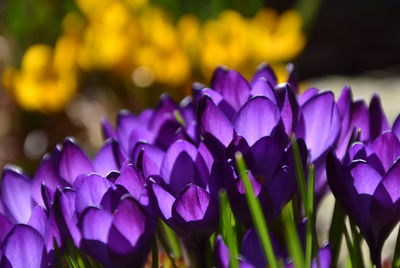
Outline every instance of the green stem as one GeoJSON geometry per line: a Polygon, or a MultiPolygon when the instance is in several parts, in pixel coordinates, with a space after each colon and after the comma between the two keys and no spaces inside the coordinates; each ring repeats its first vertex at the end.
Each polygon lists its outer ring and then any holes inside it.
{"type": "Polygon", "coordinates": [[[268,228],[259,200],[255,195],[254,190],[250,182],[247,172],[247,168],[242,155],[240,152],[236,152],[235,156],[238,170],[241,178],[244,184],[246,193],[245,194],[246,198],[250,211],[251,216],[253,221],[259,238],[264,251],[265,256],[271,268],[278,268],[278,265],[269,234],[268,228]]]}

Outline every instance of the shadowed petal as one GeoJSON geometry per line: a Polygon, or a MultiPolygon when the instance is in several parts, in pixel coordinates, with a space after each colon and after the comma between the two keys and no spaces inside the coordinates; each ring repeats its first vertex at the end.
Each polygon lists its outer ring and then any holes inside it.
{"type": "Polygon", "coordinates": [[[6,216],[2,214],[0,214],[0,243],[2,243],[4,239],[12,228],[13,228],[13,226],[12,224],[6,216]]]}
{"type": "Polygon", "coordinates": [[[283,162],[285,158],[285,152],[283,148],[278,144],[274,138],[270,137],[263,137],[256,142],[251,148],[251,152],[249,155],[253,158],[249,161],[249,165],[252,171],[257,175],[263,176],[263,180],[268,181],[272,180],[273,176],[276,171],[282,167],[283,162]]]}

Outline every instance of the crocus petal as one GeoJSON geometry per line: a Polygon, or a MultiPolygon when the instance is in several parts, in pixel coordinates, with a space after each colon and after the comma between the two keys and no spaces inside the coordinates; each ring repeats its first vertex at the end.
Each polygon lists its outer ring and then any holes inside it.
{"type": "Polygon", "coordinates": [[[347,175],[346,171],[342,164],[338,159],[332,150],[327,153],[326,167],[327,179],[332,192],[340,204],[344,207],[346,211],[351,211],[353,203],[355,205],[355,198],[350,191],[351,187],[352,187],[351,182],[352,178],[347,175]]]}
{"type": "Polygon", "coordinates": [[[101,242],[105,244],[107,243],[109,229],[110,229],[113,219],[112,214],[102,209],[95,207],[89,207],[84,213],[82,217],[82,237],[87,240],[96,240],[101,242]]]}
{"type": "Polygon", "coordinates": [[[16,223],[27,223],[31,214],[33,204],[31,199],[31,195],[30,180],[16,167],[12,166],[8,166],[4,168],[1,183],[1,197],[4,204],[13,221],[16,223]]]}
{"type": "MultiPolygon", "coordinates": [[[[263,250],[257,234],[256,229],[250,228],[244,235],[242,244],[240,252],[243,256],[245,262],[252,265],[248,267],[258,267],[256,268],[268,267],[267,262],[264,256],[263,250]]],[[[282,251],[275,237],[274,237],[272,233],[270,235],[273,248],[274,252],[277,257],[283,257],[282,251]]]]}
{"type": "Polygon", "coordinates": [[[325,92],[313,97],[302,106],[303,123],[297,131],[297,137],[304,138],[308,148],[311,152],[311,161],[313,161],[323,154],[335,141],[339,133],[341,122],[339,111],[335,103],[333,93],[329,92],[325,92]]]}
{"type": "Polygon", "coordinates": [[[260,78],[259,80],[255,81],[255,82],[252,86],[251,91],[251,95],[254,96],[264,96],[266,97],[276,104],[277,102],[274,88],[271,83],[271,82],[266,79],[266,78],[260,78]]]}
{"type": "Polygon", "coordinates": [[[46,233],[47,225],[47,217],[46,213],[43,209],[43,208],[39,206],[35,206],[32,211],[32,214],[29,220],[28,225],[29,225],[39,232],[42,236],[43,237],[45,237],[46,233]]]}
{"type": "Polygon", "coordinates": [[[109,255],[107,247],[108,238],[108,234],[111,227],[113,218],[111,214],[104,210],[97,208],[93,207],[89,207],[83,214],[82,223],[82,236],[85,249],[105,266],[110,267],[112,266],[112,262],[109,255]]]}
{"type": "Polygon", "coordinates": [[[144,187],[145,183],[144,177],[143,176],[139,170],[135,167],[131,165],[126,165],[121,171],[121,173],[117,180],[116,179],[115,185],[120,185],[124,187],[130,193],[132,197],[139,201],[139,200],[145,189],[144,187]]]}
{"type": "Polygon", "coordinates": [[[249,229],[244,236],[241,248],[241,253],[246,261],[250,263],[255,267],[266,267],[267,263],[265,259],[264,254],[255,229],[249,229]]]}
{"type": "Polygon", "coordinates": [[[84,209],[90,206],[99,206],[101,202],[103,196],[112,185],[108,180],[96,174],[92,174],[87,176],[82,176],[78,178],[75,184],[77,189],[76,196],[75,207],[78,214],[83,213],[84,209]]]}
{"type": "Polygon", "coordinates": [[[155,146],[145,143],[139,143],[133,151],[133,162],[142,170],[145,177],[155,175],[159,175],[161,167],[165,154],[162,150],[155,146]]]}
{"type": "Polygon", "coordinates": [[[50,155],[44,155],[43,159],[32,180],[31,193],[32,198],[35,202],[45,208],[45,204],[42,197],[42,185],[44,184],[51,192],[53,195],[55,190],[58,186],[63,186],[58,178],[55,168],[54,161],[50,155]]]}
{"type": "Polygon", "coordinates": [[[238,111],[241,106],[246,102],[249,97],[250,93],[250,87],[248,83],[244,77],[239,73],[233,70],[228,70],[225,68],[221,67],[216,69],[213,75],[211,84],[211,88],[215,90],[221,94],[227,101],[229,103],[238,111]]]}
{"type": "Polygon", "coordinates": [[[221,111],[211,99],[211,98],[205,95],[200,98],[198,110],[199,111],[199,115],[200,130],[206,138],[217,140],[212,142],[218,142],[222,145],[226,147],[228,146],[233,137],[233,127],[231,123],[225,115],[221,111]]]}
{"type": "Polygon", "coordinates": [[[124,149],[125,153],[128,153],[129,145],[129,138],[133,129],[143,127],[141,121],[130,113],[130,112],[126,110],[121,110],[123,111],[120,111],[117,117],[117,127],[118,125],[116,132],[122,147],[124,149]]]}
{"type": "Polygon", "coordinates": [[[105,140],[109,139],[110,138],[117,138],[117,135],[115,131],[108,120],[106,118],[102,118],[101,121],[101,127],[103,136],[105,140]]]}
{"type": "Polygon", "coordinates": [[[353,163],[351,167],[351,174],[354,180],[353,184],[358,194],[362,194],[373,195],[376,188],[382,179],[381,175],[372,167],[366,163],[361,161],[353,163]]]}
{"type": "Polygon", "coordinates": [[[396,136],[399,140],[400,138],[400,114],[395,120],[393,124],[392,131],[396,136]]]}
{"type": "Polygon", "coordinates": [[[149,224],[144,212],[140,206],[133,198],[128,197],[123,199],[114,214],[113,222],[108,237],[108,242],[109,246],[115,253],[122,254],[126,254],[134,248],[139,246],[138,241],[144,234],[146,228],[146,224],[149,224]]]}
{"type": "Polygon", "coordinates": [[[388,121],[382,107],[381,102],[379,97],[376,93],[372,98],[370,103],[369,110],[370,116],[369,120],[370,130],[370,138],[372,141],[376,139],[379,135],[385,131],[390,129],[388,121]]]}
{"type": "Polygon", "coordinates": [[[227,102],[221,94],[214,90],[206,88],[207,89],[203,89],[201,92],[202,95],[206,95],[212,99],[212,100],[222,112],[226,115],[228,119],[232,120],[235,114],[236,114],[236,110],[232,107],[232,105],[227,102]]]}
{"type": "Polygon", "coordinates": [[[361,137],[360,137],[362,141],[368,139],[369,135],[369,112],[367,107],[364,101],[360,100],[353,102],[352,95],[350,87],[346,86],[343,90],[341,95],[338,101],[338,108],[341,114],[342,118],[341,132],[337,141],[337,146],[336,151],[339,157],[343,158],[349,145],[349,143],[354,137],[358,131],[361,131],[361,137]]]}
{"type": "Polygon", "coordinates": [[[391,167],[385,175],[381,183],[382,183],[390,197],[393,203],[395,203],[399,200],[400,196],[400,159],[397,159],[396,161],[391,167]]]}
{"type": "Polygon", "coordinates": [[[332,253],[329,244],[325,244],[318,252],[317,257],[313,259],[311,266],[313,268],[327,268],[331,267],[332,255],[332,253]]]}
{"type": "Polygon", "coordinates": [[[57,224],[57,220],[55,216],[54,209],[53,209],[48,212],[48,214],[46,228],[46,233],[44,237],[45,246],[48,254],[49,253],[55,250],[55,242],[57,246],[59,248],[63,247],[62,243],[62,239],[59,225],[57,224]]]}
{"type": "Polygon", "coordinates": [[[273,177],[274,173],[281,168],[284,163],[285,156],[285,152],[283,148],[276,142],[274,138],[268,136],[260,139],[251,147],[251,153],[245,158],[251,158],[250,162],[251,164],[251,169],[256,174],[263,177],[266,182],[270,181],[273,177]],[[269,164],[265,164],[267,160],[269,164]]]}
{"type": "Polygon", "coordinates": [[[217,268],[228,268],[230,260],[229,251],[223,240],[222,236],[220,235],[219,234],[215,240],[214,251],[214,258],[215,264],[217,268]]]}
{"type": "Polygon", "coordinates": [[[387,132],[383,134],[376,138],[372,145],[372,147],[373,151],[377,154],[385,170],[387,170],[390,168],[400,155],[400,143],[396,136],[392,133],[391,132],[387,132]]]}
{"type": "Polygon", "coordinates": [[[59,167],[59,172],[61,177],[67,182],[72,185],[75,180],[79,175],[83,174],[87,174],[94,171],[90,161],[84,152],[76,145],[72,139],[68,138],[63,142],[63,147],[60,158],[59,167]]]}
{"type": "Polygon", "coordinates": [[[172,195],[158,184],[152,178],[150,182],[151,182],[150,186],[152,191],[152,196],[155,200],[158,207],[160,211],[160,213],[164,220],[169,221],[172,215],[172,208],[173,204],[175,201],[175,197],[172,195]]]}
{"type": "Polygon", "coordinates": [[[263,78],[270,82],[273,86],[277,84],[277,78],[275,74],[275,73],[271,67],[271,66],[266,63],[263,63],[258,66],[256,71],[252,79],[251,84],[253,88],[254,84],[262,78],[263,78]]]}
{"type": "Polygon", "coordinates": [[[296,93],[298,92],[298,88],[299,78],[298,72],[294,64],[290,63],[289,62],[286,66],[286,71],[288,74],[288,76],[287,83],[290,84],[292,89],[293,89],[294,93],[296,93]]]}
{"type": "Polygon", "coordinates": [[[197,183],[202,186],[203,179],[202,172],[207,170],[206,164],[200,155],[199,155],[196,147],[187,141],[181,140],[171,145],[166,154],[161,167],[161,177],[164,179],[165,183],[169,185],[171,190],[175,195],[179,194],[186,185],[190,183],[197,183]]]}
{"type": "Polygon", "coordinates": [[[70,188],[66,188],[62,191],[58,190],[56,191],[54,205],[54,210],[57,222],[61,229],[67,232],[71,237],[76,247],[80,247],[81,234],[77,226],[78,221],[77,216],[75,212],[75,207],[76,191],[70,188]]]}
{"type": "Polygon", "coordinates": [[[156,108],[155,108],[153,113],[150,119],[149,125],[149,129],[156,131],[159,131],[162,125],[167,121],[171,119],[174,119],[174,112],[179,109],[179,105],[167,94],[162,94],[156,108]]]}
{"type": "Polygon", "coordinates": [[[123,161],[123,157],[121,153],[119,148],[119,144],[114,140],[111,139],[106,141],[102,148],[98,152],[93,160],[93,166],[95,171],[102,176],[106,176],[112,171],[119,170],[123,161]]]}
{"type": "Polygon", "coordinates": [[[44,256],[44,246],[43,239],[39,232],[30,226],[29,225],[17,224],[11,231],[5,240],[3,244],[3,252],[4,256],[12,267],[19,268],[30,268],[45,267],[44,256]]]}
{"type": "Polygon", "coordinates": [[[193,233],[199,232],[200,233],[213,231],[217,224],[218,220],[218,209],[216,200],[205,190],[193,184],[189,184],[186,188],[175,201],[172,208],[172,212],[174,223],[178,226],[177,231],[193,233]]]}
{"type": "Polygon", "coordinates": [[[270,135],[272,131],[278,123],[280,118],[280,113],[278,107],[270,100],[264,97],[255,97],[247,102],[240,110],[234,120],[234,124],[237,134],[244,137],[251,147],[259,138],[270,135]]]}
{"type": "Polygon", "coordinates": [[[1,214],[0,215],[0,243],[2,243],[2,242],[9,232],[13,227],[13,225],[5,215],[1,214]]]}
{"type": "Polygon", "coordinates": [[[319,94],[319,90],[315,88],[309,88],[302,94],[298,96],[297,100],[299,105],[302,106],[309,100],[313,97],[319,94]]]}
{"type": "Polygon", "coordinates": [[[285,127],[286,134],[290,135],[296,127],[298,121],[299,109],[296,98],[289,84],[281,84],[276,87],[276,93],[278,101],[278,105],[280,110],[280,114],[285,127]]]}
{"type": "Polygon", "coordinates": [[[350,107],[352,100],[352,92],[350,86],[346,85],[342,90],[341,94],[338,99],[337,101],[337,105],[340,113],[342,116],[342,117],[347,114],[350,113],[350,107]]]}
{"type": "Polygon", "coordinates": [[[176,133],[181,126],[182,125],[178,123],[175,118],[165,121],[156,133],[157,134],[158,134],[155,139],[154,144],[163,150],[167,150],[171,143],[173,143],[176,139],[176,133]]]}

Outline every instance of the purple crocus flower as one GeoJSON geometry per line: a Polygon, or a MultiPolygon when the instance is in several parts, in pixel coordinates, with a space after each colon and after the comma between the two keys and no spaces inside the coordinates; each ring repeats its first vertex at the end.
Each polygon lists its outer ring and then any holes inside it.
{"type": "MultiPolygon", "coordinates": [[[[239,256],[240,267],[247,268],[263,268],[268,266],[266,259],[255,229],[253,228],[247,230],[243,238],[239,256]]],[[[229,251],[221,236],[216,237],[214,249],[214,255],[215,263],[217,268],[225,268],[229,267],[230,260],[229,257],[229,251]]],[[[319,249],[316,257],[312,260],[311,267],[314,268],[329,268],[331,264],[332,256],[329,244],[326,244],[319,249]]],[[[270,233],[273,248],[276,257],[284,262],[285,267],[290,268],[294,267],[292,262],[288,259],[286,250],[280,245],[278,241],[272,233],[270,233]]]]}
{"type": "Polygon", "coordinates": [[[354,223],[358,225],[369,246],[373,262],[377,267],[381,267],[381,250],[386,239],[396,224],[400,219],[400,162],[398,158],[400,155],[400,143],[397,137],[391,132],[387,132],[377,137],[373,143],[369,146],[362,143],[354,143],[341,163],[332,151],[328,156],[327,163],[327,171],[329,184],[333,193],[340,204],[348,214],[354,223]]]}
{"type": "Polygon", "coordinates": [[[128,160],[132,155],[132,151],[140,141],[151,144],[164,151],[168,149],[171,144],[177,139],[177,135],[181,135],[195,143],[199,143],[199,134],[197,129],[197,125],[195,121],[195,110],[193,101],[190,97],[185,99],[179,104],[164,93],[155,109],[148,109],[136,116],[127,111],[123,111],[118,114],[117,125],[114,130],[108,122],[109,121],[103,120],[103,133],[106,138],[112,138],[118,142],[121,146],[121,151],[123,156],[128,160]]]}
{"type": "Polygon", "coordinates": [[[200,133],[204,138],[206,143],[218,158],[223,157],[225,150],[235,136],[238,135],[244,137],[251,146],[261,137],[268,136],[279,132],[282,140],[288,142],[286,135],[290,135],[295,129],[297,125],[299,113],[299,108],[296,100],[294,91],[290,83],[276,85],[276,76],[268,65],[263,65],[258,69],[250,83],[238,72],[224,68],[217,68],[214,74],[210,88],[197,89],[194,93],[197,97],[198,101],[198,116],[197,120],[200,128],[200,133]]]}
{"type": "MultiPolygon", "coordinates": [[[[265,216],[268,221],[272,221],[278,217],[283,207],[292,197],[295,191],[296,181],[292,159],[292,152],[291,148],[286,148],[279,143],[279,139],[274,137],[268,136],[261,138],[250,147],[246,142],[245,139],[238,136],[229,146],[227,150],[229,158],[225,165],[224,178],[224,185],[227,189],[232,209],[239,221],[243,224],[248,227],[252,226],[250,212],[246,202],[244,185],[237,172],[235,166],[233,153],[237,151],[241,151],[249,170],[248,174],[256,195],[260,200],[265,216]]],[[[300,147],[303,154],[306,154],[304,143],[300,141],[300,147]]]]}
{"type": "MultiPolygon", "coordinates": [[[[1,232],[0,242],[2,242],[2,250],[4,254],[4,261],[9,263],[14,267],[23,267],[19,265],[25,263],[30,267],[35,267],[35,263],[40,261],[42,266],[37,267],[44,267],[54,265],[55,251],[54,240],[60,248],[63,243],[55,219],[52,207],[38,205],[31,196],[32,192],[32,182],[18,167],[9,166],[4,169],[1,182],[1,200],[0,204],[1,210],[0,218],[2,231],[1,232]],[[17,260],[18,255],[13,254],[13,248],[21,247],[21,255],[28,255],[32,254],[32,256],[25,256],[28,260],[17,260]],[[32,240],[32,252],[29,251],[29,247],[23,243],[26,238],[27,241],[32,240]]],[[[41,191],[45,191],[44,187],[41,191]]],[[[42,201],[40,203],[47,203],[42,201]]]]}
{"type": "Polygon", "coordinates": [[[149,252],[154,233],[155,223],[143,177],[139,171],[133,167],[128,165],[122,168],[114,184],[108,179],[97,174],[79,175],[70,189],[69,187],[57,191],[55,200],[59,225],[67,235],[71,237],[76,247],[81,248],[101,262],[106,267],[141,267],[146,259],[149,252]]]}
{"type": "MultiPolygon", "coordinates": [[[[209,162],[210,154],[206,147],[202,144],[197,148],[192,144],[184,140],[179,140],[172,144],[165,154],[159,151],[162,155],[158,164],[151,168],[145,168],[150,176],[152,195],[159,209],[161,217],[173,228],[179,233],[184,236],[195,236],[205,234],[209,234],[216,229],[218,221],[218,212],[217,199],[210,183],[212,162],[209,162]]],[[[143,153],[143,161],[146,161],[146,155],[153,152],[145,149],[143,153]]],[[[144,168],[147,164],[143,163],[144,168]]]]}
{"type": "Polygon", "coordinates": [[[350,142],[352,142],[353,136],[357,134],[356,132],[360,130],[360,141],[367,143],[372,142],[382,133],[389,130],[389,126],[388,121],[382,108],[379,96],[375,94],[372,98],[369,107],[367,105],[364,100],[359,100],[353,101],[352,92],[349,86],[345,86],[337,102],[338,108],[341,115],[342,121],[339,138],[336,143],[335,150],[338,157],[343,158],[350,142]]]}

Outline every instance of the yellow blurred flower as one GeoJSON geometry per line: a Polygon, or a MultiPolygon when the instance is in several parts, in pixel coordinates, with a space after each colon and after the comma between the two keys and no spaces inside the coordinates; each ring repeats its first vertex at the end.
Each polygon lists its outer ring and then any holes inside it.
{"type": "Polygon", "coordinates": [[[306,40],[301,30],[302,24],[300,15],[294,10],[287,11],[280,15],[272,9],[262,9],[252,18],[246,18],[234,10],[225,10],[216,18],[203,23],[194,15],[184,15],[175,23],[164,9],[152,4],[147,0],[75,0],[82,14],[72,12],[66,15],[63,21],[63,32],[57,41],[54,49],[44,45],[31,46],[25,53],[20,71],[8,67],[3,76],[3,83],[8,88],[12,88],[17,101],[26,109],[48,112],[61,110],[76,91],[79,71],[89,72],[94,71],[109,72],[126,81],[131,80],[137,87],[148,87],[154,83],[173,88],[182,88],[193,80],[208,81],[214,69],[219,65],[225,65],[246,74],[247,70],[253,70],[260,62],[267,61],[275,67],[280,81],[286,80],[286,73],[281,66],[286,62],[293,59],[303,50],[306,40]]]}
{"type": "Polygon", "coordinates": [[[136,27],[134,27],[130,13],[120,1],[108,1],[109,5],[103,9],[101,14],[97,14],[98,16],[89,17],[88,24],[83,34],[81,47],[80,48],[78,61],[81,67],[86,70],[111,70],[123,62],[131,54],[133,49],[134,37],[137,36],[136,27]]]}
{"type": "Polygon", "coordinates": [[[303,49],[305,45],[305,36],[301,31],[302,23],[300,15],[296,11],[292,10],[286,11],[281,16],[276,15],[274,11],[270,9],[265,9],[260,11],[250,23],[251,34],[250,39],[252,39],[250,52],[252,53],[251,57],[253,57],[256,62],[267,61],[272,63],[288,61],[296,57],[303,49]],[[271,21],[271,18],[275,18],[275,21],[271,21]]]}
{"type": "Polygon", "coordinates": [[[248,56],[247,43],[247,23],[243,17],[237,12],[232,10],[228,10],[221,13],[218,19],[207,21],[202,29],[201,42],[202,46],[200,52],[202,69],[208,77],[218,65],[226,65],[234,69],[241,69],[241,68],[248,56]]]}
{"type": "Polygon", "coordinates": [[[68,66],[68,62],[61,61],[60,59],[67,59],[70,48],[66,39],[60,39],[54,51],[50,46],[44,45],[35,45],[30,47],[26,52],[23,58],[22,63],[21,70],[13,75],[11,86],[15,97],[18,102],[24,109],[28,110],[44,112],[55,112],[63,109],[68,102],[75,93],[77,86],[77,74],[72,66],[68,66]]]}

